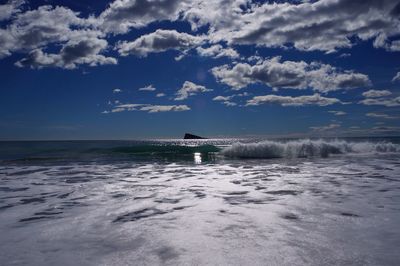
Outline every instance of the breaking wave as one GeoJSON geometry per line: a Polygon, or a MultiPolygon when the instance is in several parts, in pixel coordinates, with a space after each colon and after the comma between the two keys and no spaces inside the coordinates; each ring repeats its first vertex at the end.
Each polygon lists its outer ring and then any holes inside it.
{"type": "Polygon", "coordinates": [[[225,148],[220,152],[225,156],[239,158],[297,158],[320,157],[329,157],[330,155],[355,153],[356,154],[381,153],[400,153],[400,144],[396,144],[389,142],[379,142],[375,143],[371,142],[350,142],[342,140],[334,140],[330,141],[322,140],[298,140],[294,141],[283,142],[273,141],[264,141],[257,143],[237,143],[225,148]]]}
{"type": "Polygon", "coordinates": [[[160,160],[165,161],[172,160],[193,160],[193,155],[200,154],[203,161],[214,161],[222,157],[239,158],[291,158],[328,157],[332,155],[349,154],[376,154],[380,153],[400,155],[400,138],[393,138],[389,139],[366,139],[362,140],[326,139],[317,140],[313,139],[283,140],[262,140],[236,139],[218,140],[184,141],[180,140],[130,141],[92,141],[48,142],[0,142],[0,164],[9,162],[26,164],[56,164],[62,162],[82,162],[86,161],[101,162],[110,162],[144,160],[160,160]]]}

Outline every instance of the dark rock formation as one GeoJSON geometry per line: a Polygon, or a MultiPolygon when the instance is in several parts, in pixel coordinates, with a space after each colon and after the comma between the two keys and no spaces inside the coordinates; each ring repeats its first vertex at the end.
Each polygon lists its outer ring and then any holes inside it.
{"type": "Polygon", "coordinates": [[[199,136],[198,136],[188,133],[186,133],[184,137],[184,139],[207,139],[199,136]]]}

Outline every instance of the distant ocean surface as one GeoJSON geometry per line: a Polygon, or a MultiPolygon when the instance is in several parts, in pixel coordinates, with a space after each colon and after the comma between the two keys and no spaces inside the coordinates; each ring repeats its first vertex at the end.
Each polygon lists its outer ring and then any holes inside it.
{"type": "Polygon", "coordinates": [[[347,138],[343,139],[294,139],[288,140],[237,139],[116,141],[42,141],[0,142],[0,265],[400,265],[400,138],[347,138]]]}

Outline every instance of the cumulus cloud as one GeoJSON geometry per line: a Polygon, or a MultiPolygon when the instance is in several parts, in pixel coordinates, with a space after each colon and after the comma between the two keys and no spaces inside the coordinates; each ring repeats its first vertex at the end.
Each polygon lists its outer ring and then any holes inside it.
{"type": "Polygon", "coordinates": [[[182,88],[177,91],[175,100],[184,100],[188,98],[189,96],[193,96],[199,93],[207,92],[212,91],[212,89],[208,89],[204,86],[195,84],[195,83],[189,81],[185,81],[182,87],[182,88]]]}
{"type": "Polygon", "coordinates": [[[206,48],[200,47],[196,48],[197,53],[201,56],[207,57],[218,58],[225,57],[234,58],[238,58],[239,56],[238,52],[235,50],[231,48],[225,48],[221,45],[220,44],[216,44],[206,48]]]}
{"type": "MultiPolygon", "coordinates": [[[[216,58],[224,57],[239,58],[238,52],[232,48],[235,44],[271,47],[293,47],[300,50],[311,51],[317,50],[332,52],[338,49],[351,47],[354,40],[373,40],[374,47],[395,51],[400,51],[400,40],[396,39],[400,32],[400,4],[392,0],[353,0],[285,1],[217,0],[213,1],[199,0],[115,0],[100,14],[86,17],[66,7],[46,5],[30,10],[24,0],[11,0],[0,6],[0,21],[6,21],[7,25],[0,28],[0,59],[17,52],[28,53],[27,57],[18,64],[25,66],[24,62],[32,62],[31,67],[39,68],[46,66],[73,68],[81,64],[93,65],[114,64],[117,60],[103,55],[108,51],[102,47],[97,54],[89,56],[85,53],[78,59],[73,57],[68,61],[68,54],[77,53],[78,48],[95,39],[105,42],[112,36],[118,39],[117,34],[125,34],[132,28],[142,28],[154,22],[166,21],[186,21],[190,23],[193,30],[204,29],[205,35],[193,35],[172,30],[160,30],[141,36],[132,42],[122,41],[116,46],[121,55],[133,54],[139,57],[145,57],[150,53],[157,53],[175,49],[181,52],[177,59],[182,58],[188,50],[196,48],[198,55],[216,58]],[[54,47],[61,47],[64,51],[55,52],[54,47]],[[67,54],[64,59],[60,59],[62,52],[67,54]],[[70,53],[66,50],[76,48],[70,53]]],[[[331,86],[338,87],[338,85],[348,86],[363,85],[367,80],[361,73],[343,72],[330,81],[323,77],[323,82],[312,85],[321,87],[320,92],[330,90],[331,86]]],[[[310,87],[311,81],[304,82],[296,78],[297,72],[289,71],[285,80],[266,80],[277,87],[288,87],[306,84],[310,87]]],[[[321,70],[322,74],[338,71],[327,65],[314,66],[307,65],[306,69],[321,70]]],[[[261,82],[265,82],[263,78],[257,79],[261,82]]]]}
{"type": "Polygon", "coordinates": [[[390,91],[386,90],[369,90],[365,92],[362,95],[367,98],[378,98],[388,96],[392,94],[390,91]]]}
{"type": "Polygon", "coordinates": [[[138,89],[140,91],[155,91],[156,89],[157,88],[153,87],[153,85],[149,85],[138,89]]]}
{"type": "Polygon", "coordinates": [[[15,37],[8,31],[0,28],[0,59],[4,58],[5,57],[10,56],[13,50],[14,45],[15,41],[15,37]]]}
{"type": "Polygon", "coordinates": [[[153,53],[158,53],[163,52],[169,50],[177,50],[183,52],[188,49],[190,49],[202,42],[203,38],[198,36],[190,35],[191,34],[177,32],[176,30],[163,30],[159,29],[152,33],[142,36],[131,42],[126,42],[119,43],[117,47],[118,51],[122,56],[133,55],[140,57],[147,57],[148,54],[153,53]]]}
{"type": "Polygon", "coordinates": [[[157,92],[156,97],[163,97],[167,95],[164,93],[158,93],[157,92]]]}
{"type": "Polygon", "coordinates": [[[352,1],[340,0],[300,1],[300,3],[285,1],[280,2],[272,1],[267,1],[263,3],[242,0],[226,1],[219,1],[200,1],[184,12],[184,18],[191,23],[193,29],[208,25],[210,26],[209,33],[211,39],[215,41],[223,40],[233,44],[254,44],[259,46],[274,47],[292,46],[300,50],[311,51],[318,50],[328,52],[333,52],[340,48],[348,48],[353,45],[352,36],[362,40],[374,39],[374,46],[394,50],[397,46],[387,40],[399,34],[399,23],[400,4],[391,0],[356,0],[352,1]]]}
{"type": "Polygon", "coordinates": [[[393,77],[392,82],[400,81],[400,72],[396,72],[398,73],[393,77]]]}
{"type": "Polygon", "coordinates": [[[40,48],[49,44],[50,43],[62,43],[79,37],[79,35],[100,34],[99,32],[91,31],[86,32],[78,30],[85,26],[85,20],[79,18],[77,13],[74,12],[67,8],[61,7],[42,6],[37,9],[19,13],[11,22],[6,29],[2,29],[2,32],[0,40],[0,54],[8,55],[16,51],[29,51],[40,48]],[[73,26],[77,29],[72,30],[73,26]]]}
{"type": "Polygon", "coordinates": [[[279,104],[283,106],[303,106],[310,105],[325,106],[332,105],[338,103],[343,103],[339,99],[323,97],[319,94],[309,95],[294,97],[288,96],[268,95],[260,96],[256,96],[249,100],[247,102],[246,106],[255,106],[263,104],[279,104]]]}
{"type": "Polygon", "coordinates": [[[285,61],[281,62],[281,57],[274,57],[274,58],[258,61],[254,66],[247,63],[238,63],[231,67],[227,65],[216,67],[211,70],[213,74],[219,82],[226,84],[237,90],[245,87],[250,84],[261,83],[276,89],[282,88],[289,89],[305,89],[310,87],[315,91],[326,93],[326,92],[344,89],[352,89],[362,87],[370,86],[371,82],[366,75],[349,71],[340,72],[336,68],[329,65],[313,62],[309,64],[303,61],[285,61]]]}
{"type": "MultiPolygon", "coordinates": [[[[0,28],[0,57],[8,56],[14,52],[31,52],[38,49],[46,54],[48,46],[52,44],[63,47],[67,43],[79,43],[83,38],[89,39],[93,38],[104,39],[116,34],[125,34],[132,28],[140,28],[155,22],[166,21],[188,21],[194,31],[203,26],[207,34],[201,37],[169,30],[161,30],[139,37],[136,41],[120,43],[118,49],[122,55],[133,54],[144,57],[153,52],[162,52],[172,49],[182,51],[197,47],[198,54],[202,56],[238,58],[238,53],[229,46],[239,44],[272,47],[293,47],[300,50],[312,51],[317,50],[328,52],[351,47],[354,39],[363,40],[372,40],[375,47],[395,51],[400,51],[400,40],[396,39],[400,32],[400,4],[392,0],[355,0],[284,1],[268,1],[234,0],[230,1],[222,0],[209,1],[203,0],[113,0],[106,9],[98,15],[91,15],[85,18],[80,14],[66,7],[45,5],[34,9],[25,8],[25,0],[11,0],[0,6],[0,21],[9,20],[8,26],[0,28]],[[211,46],[205,48],[200,46],[205,41],[211,46]]],[[[100,65],[99,61],[111,60],[107,57],[92,57],[96,62],[91,65],[100,65]]],[[[44,61],[53,61],[48,58],[44,61]]]]}
{"type": "Polygon", "coordinates": [[[8,1],[6,4],[0,5],[0,21],[6,20],[10,19],[13,15],[20,12],[21,11],[20,6],[26,1],[22,0],[11,0],[13,1],[8,1]]]}
{"type": "Polygon", "coordinates": [[[330,113],[334,114],[336,116],[342,116],[348,114],[346,112],[342,111],[337,111],[331,110],[333,111],[327,111],[330,113]]]}
{"type": "Polygon", "coordinates": [[[113,93],[118,93],[122,92],[122,90],[117,88],[118,89],[113,89],[113,93]]]}
{"type": "MultiPolygon", "coordinates": [[[[167,112],[178,112],[191,110],[191,108],[186,105],[162,105],[142,104],[123,104],[119,105],[116,105],[111,111],[112,113],[128,111],[142,111],[150,113],[167,112]]],[[[108,113],[110,112],[108,111],[104,111],[108,113]]]]}
{"type": "Polygon", "coordinates": [[[19,67],[23,67],[40,68],[48,66],[55,66],[59,60],[58,56],[54,54],[49,54],[43,53],[43,51],[39,49],[34,49],[36,50],[31,51],[26,58],[24,58],[14,64],[19,67]]]}
{"type": "Polygon", "coordinates": [[[78,13],[64,7],[54,7],[46,5],[33,10],[18,13],[12,17],[11,21],[5,29],[0,29],[0,58],[11,55],[14,52],[28,52],[27,56],[16,63],[17,66],[24,67],[38,68],[49,67],[58,67],[72,69],[82,64],[93,66],[109,64],[116,64],[117,60],[111,57],[107,57],[101,54],[106,51],[108,44],[102,32],[92,28],[89,19],[84,19],[80,18],[78,13]],[[61,48],[59,52],[53,53],[48,53],[44,50],[50,45],[55,45],[61,48]]]}
{"type": "Polygon", "coordinates": [[[385,48],[387,51],[396,52],[400,51],[400,40],[388,41],[387,37],[385,34],[381,34],[375,39],[374,43],[374,47],[379,48],[385,48]]]}
{"type": "Polygon", "coordinates": [[[120,33],[124,33],[128,32],[130,28],[138,28],[143,27],[155,21],[170,20],[175,21],[178,17],[179,13],[185,1],[179,0],[116,0],[111,3],[108,8],[101,13],[98,19],[97,23],[105,32],[120,33]]]}
{"type": "Polygon", "coordinates": [[[99,54],[102,51],[107,48],[107,41],[95,38],[90,38],[88,39],[84,39],[77,41],[71,41],[64,45],[59,54],[48,54],[39,49],[35,49],[28,54],[28,56],[16,62],[16,66],[21,67],[30,67],[39,69],[45,67],[57,67],[69,69],[73,69],[77,67],[77,65],[85,64],[91,66],[114,64],[118,63],[115,58],[109,57],[99,54]]]}

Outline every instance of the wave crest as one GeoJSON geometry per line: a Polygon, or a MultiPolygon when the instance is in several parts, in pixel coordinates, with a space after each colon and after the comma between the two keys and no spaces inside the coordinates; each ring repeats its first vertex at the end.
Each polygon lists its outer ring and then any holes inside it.
{"type": "Polygon", "coordinates": [[[379,142],[375,143],[371,142],[351,142],[339,140],[330,141],[320,140],[297,140],[295,141],[282,142],[274,141],[264,141],[257,143],[236,143],[229,147],[224,148],[221,152],[224,155],[228,157],[245,158],[297,158],[320,157],[327,157],[336,154],[342,154],[355,153],[359,154],[370,153],[400,153],[400,145],[388,142],[379,142]]]}

